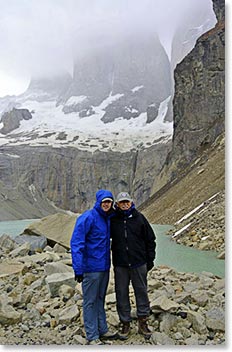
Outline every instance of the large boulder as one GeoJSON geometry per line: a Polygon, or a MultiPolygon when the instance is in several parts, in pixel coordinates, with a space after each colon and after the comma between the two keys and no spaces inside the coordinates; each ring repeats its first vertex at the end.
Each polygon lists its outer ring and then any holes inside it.
{"type": "Polygon", "coordinates": [[[42,236],[46,237],[49,245],[53,246],[57,243],[63,246],[68,249],[70,248],[70,241],[75,223],[78,215],[58,214],[51,215],[34,222],[30,225],[24,230],[24,234],[36,236],[42,236]]]}

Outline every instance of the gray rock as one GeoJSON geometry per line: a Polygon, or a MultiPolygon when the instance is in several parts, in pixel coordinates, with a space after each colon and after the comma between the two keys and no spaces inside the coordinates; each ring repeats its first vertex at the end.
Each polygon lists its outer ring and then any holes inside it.
{"type": "Polygon", "coordinates": [[[0,238],[0,247],[3,248],[9,252],[16,248],[16,244],[14,240],[9,235],[5,234],[3,234],[0,238]]]}
{"type": "Polygon", "coordinates": [[[158,311],[163,312],[161,311],[166,311],[175,312],[179,308],[179,304],[171,300],[164,296],[161,296],[159,297],[150,303],[151,309],[158,312],[158,311]]]}
{"type": "Polygon", "coordinates": [[[219,259],[225,259],[225,251],[224,251],[220,253],[219,253],[217,257],[219,259]]]}
{"type": "Polygon", "coordinates": [[[188,345],[192,345],[190,346],[194,345],[197,345],[201,344],[199,342],[199,336],[195,334],[196,335],[193,335],[185,340],[185,344],[188,345]]]}
{"type": "Polygon", "coordinates": [[[59,296],[59,290],[62,285],[64,285],[64,284],[72,287],[75,288],[76,284],[75,279],[74,281],[73,273],[56,273],[48,276],[47,276],[45,280],[49,290],[51,297],[54,297],[59,296]]]}
{"type": "Polygon", "coordinates": [[[59,261],[57,262],[46,263],[44,266],[44,270],[46,275],[49,275],[57,273],[72,273],[73,277],[74,277],[73,271],[72,267],[69,266],[64,264],[59,261]]]}
{"type": "Polygon", "coordinates": [[[67,248],[65,248],[65,247],[60,245],[57,243],[56,243],[53,248],[53,251],[56,253],[66,253],[67,252],[67,248]]]}
{"type": "Polygon", "coordinates": [[[11,258],[12,257],[24,256],[28,254],[30,250],[30,244],[27,242],[25,243],[11,251],[10,254],[11,258]]]}
{"type": "Polygon", "coordinates": [[[207,333],[207,330],[204,316],[201,314],[194,311],[190,311],[187,313],[187,317],[188,319],[191,323],[194,330],[199,334],[203,334],[207,333]]]}
{"type": "Polygon", "coordinates": [[[58,317],[58,319],[59,323],[64,324],[69,324],[74,321],[79,317],[80,313],[76,305],[72,305],[72,306],[67,307],[59,312],[58,317]]]}
{"type": "Polygon", "coordinates": [[[177,325],[178,321],[178,317],[175,316],[175,315],[168,313],[164,313],[160,315],[161,322],[160,323],[160,332],[164,332],[165,334],[169,334],[171,329],[175,326],[177,325]]]}
{"type": "Polygon", "coordinates": [[[161,332],[154,332],[152,335],[151,339],[154,344],[157,345],[175,345],[175,341],[167,335],[165,333],[161,332]]]}
{"type": "Polygon", "coordinates": [[[47,239],[49,243],[58,244],[69,249],[70,245],[70,241],[73,230],[77,217],[78,216],[73,216],[66,214],[61,214],[57,213],[57,214],[47,216],[41,220],[34,222],[25,229],[23,232],[32,235],[39,235],[43,234],[47,239]]]}
{"type": "Polygon", "coordinates": [[[2,278],[10,276],[12,277],[13,276],[16,274],[22,273],[25,269],[25,265],[21,263],[15,263],[9,262],[11,263],[7,263],[7,265],[4,263],[0,263],[0,278],[2,278]]]}
{"type": "Polygon", "coordinates": [[[16,311],[4,298],[5,297],[0,296],[0,325],[10,325],[15,324],[21,321],[22,315],[22,314],[16,311]]]}
{"type": "Polygon", "coordinates": [[[73,339],[75,343],[75,344],[80,345],[85,345],[86,343],[86,339],[79,335],[75,335],[74,334],[73,339]]]}
{"type": "Polygon", "coordinates": [[[119,323],[119,318],[117,313],[115,312],[109,311],[111,312],[108,312],[107,316],[107,320],[110,325],[114,327],[118,327],[119,323]]]}
{"type": "Polygon", "coordinates": [[[203,293],[201,290],[197,290],[197,291],[191,294],[191,298],[196,302],[198,306],[205,306],[207,303],[209,298],[208,297],[207,293],[203,291],[203,293]]]}
{"type": "Polygon", "coordinates": [[[110,294],[107,294],[106,297],[105,302],[106,300],[106,304],[115,304],[116,302],[116,294],[114,293],[110,294]]]}
{"type": "Polygon", "coordinates": [[[32,119],[32,116],[28,109],[18,109],[14,108],[9,112],[4,113],[1,119],[1,121],[3,124],[3,128],[0,129],[0,133],[5,134],[12,132],[12,131],[20,126],[20,121],[32,119]]]}
{"type": "Polygon", "coordinates": [[[153,104],[149,105],[147,109],[147,123],[149,123],[155,120],[158,114],[159,106],[158,102],[153,104]]]}
{"type": "Polygon", "coordinates": [[[223,308],[215,307],[206,312],[206,324],[208,328],[214,331],[225,331],[225,314],[224,310],[221,309],[223,308]]]}
{"type": "Polygon", "coordinates": [[[15,242],[19,244],[29,243],[30,245],[30,251],[33,252],[40,250],[42,250],[46,247],[47,243],[47,240],[45,236],[39,236],[29,235],[23,234],[25,235],[20,235],[15,237],[15,242]]]}
{"type": "Polygon", "coordinates": [[[59,289],[58,293],[60,298],[65,302],[69,300],[70,298],[74,296],[75,292],[74,288],[68,285],[63,284],[59,289]]]}
{"type": "Polygon", "coordinates": [[[33,290],[37,290],[43,288],[41,287],[45,285],[45,277],[41,277],[43,278],[40,278],[33,282],[30,286],[31,289],[33,290]]]}

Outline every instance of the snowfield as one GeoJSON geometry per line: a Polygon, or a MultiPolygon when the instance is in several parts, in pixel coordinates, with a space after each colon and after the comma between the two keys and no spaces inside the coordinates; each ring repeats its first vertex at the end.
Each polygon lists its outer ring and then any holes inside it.
{"type": "MultiPolygon", "coordinates": [[[[121,117],[110,123],[104,123],[101,119],[105,113],[105,108],[110,105],[113,101],[116,101],[124,94],[110,95],[98,106],[93,106],[95,114],[83,118],[76,112],[65,114],[62,110],[64,105],[57,105],[55,100],[39,102],[31,97],[26,100],[17,100],[17,108],[24,108],[29,110],[32,114],[33,118],[29,120],[24,120],[20,122],[20,127],[6,135],[0,134],[0,145],[8,144],[13,145],[29,144],[33,146],[38,146],[47,145],[57,147],[73,146],[79,149],[95,151],[95,150],[128,151],[134,148],[146,148],[158,143],[167,143],[172,138],[173,128],[173,123],[164,121],[171,95],[160,104],[158,116],[153,122],[147,124],[147,113],[142,113],[136,118],[132,118],[128,120],[121,117]]],[[[65,105],[75,104],[83,101],[87,97],[83,96],[76,97],[72,96],[65,105]]],[[[140,87],[135,87],[135,89],[140,89],[140,87]]]]}

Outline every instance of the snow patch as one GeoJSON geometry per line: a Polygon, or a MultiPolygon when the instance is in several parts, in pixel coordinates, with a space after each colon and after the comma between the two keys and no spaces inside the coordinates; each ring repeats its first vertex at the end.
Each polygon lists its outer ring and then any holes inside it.
{"type": "Polygon", "coordinates": [[[72,105],[80,103],[84,101],[87,97],[88,96],[84,96],[80,95],[82,96],[74,96],[70,97],[66,103],[65,102],[66,107],[68,105],[72,105]]]}
{"type": "Polygon", "coordinates": [[[2,155],[11,157],[12,158],[20,158],[20,156],[15,154],[4,153],[0,152],[0,156],[2,153],[2,155]]]}
{"type": "Polygon", "coordinates": [[[202,203],[187,214],[183,216],[180,220],[179,220],[174,224],[176,225],[180,223],[184,220],[185,220],[191,216],[191,215],[195,213],[200,209],[205,206],[206,206],[207,203],[216,197],[219,193],[219,192],[215,194],[207,200],[202,203]]]}
{"type": "MultiPolygon", "coordinates": [[[[143,112],[137,118],[125,119],[119,116],[115,121],[106,124],[101,120],[104,115],[107,106],[121,98],[124,94],[114,94],[110,93],[108,97],[101,102],[98,106],[93,106],[94,114],[83,118],[76,112],[65,114],[62,110],[64,105],[57,105],[55,100],[45,101],[41,102],[29,99],[21,103],[20,108],[26,108],[33,112],[31,120],[22,120],[19,128],[6,135],[0,135],[0,145],[6,144],[17,145],[28,144],[35,146],[69,147],[71,146],[83,150],[93,151],[97,150],[106,151],[116,151],[123,152],[128,151],[134,148],[146,148],[158,143],[168,143],[173,133],[173,122],[164,122],[171,96],[168,97],[160,104],[157,118],[147,125],[147,113],[143,112]]],[[[86,96],[70,97],[69,102],[81,102],[86,96]]],[[[135,108],[130,111],[136,112],[135,108]]]]}
{"type": "Polygon", "coordinates": [[[191,224],[191,223],[188,224],[184,226],[184,227],[177,231],[172,235],[172,238],[174,238],[178,236],[179,235],[188,228],[191,224]]]}
{"type": "Polygon", "coordinates": [[[29,188],[31,195],[32,193],[32,196],[35,202],[37,202],[36,195],[36,189],[34,185],[32,184],[27,187],[29,188]]]}
{"type": "Polygon", "coordinates": [[[133,92],[133,93],[143,88],[144,87],[142,84],[141,86],[137,86],[130,90],[133,92]]]}

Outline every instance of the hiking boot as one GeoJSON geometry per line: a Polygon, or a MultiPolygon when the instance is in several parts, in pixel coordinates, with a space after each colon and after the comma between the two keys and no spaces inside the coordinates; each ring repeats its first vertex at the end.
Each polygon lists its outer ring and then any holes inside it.
{"type": "Polygon", "coordinates": [[[118,336],[120,340],[124,340],[128,339],[130,332],[130,322],[121,322],[120,325],[120,330],[118,334],[118,336]]]}
{"type": "Polygon", "coordinates": [[[87,342],[87,345],[104,345],[104,343],[99,339],[93,339],[95,340],[91,340],[87,342]]]}
{"type": "Polygon", "coordinates": [[[118,335],[117,331],[112,331],[108,330],[107,332],[101,335],[100,334],[100,339],[106,340],[107,339],[111,340],[112,339],[117,339],[118,335]]]}
{"type": "Polygon", "coordinates": [[[145,317],[138,317],[138,333],[142,334],[146,339],[149,339],[151,337],[152,333],[149,329],[147,325],[147,318],[145,317]]]}

